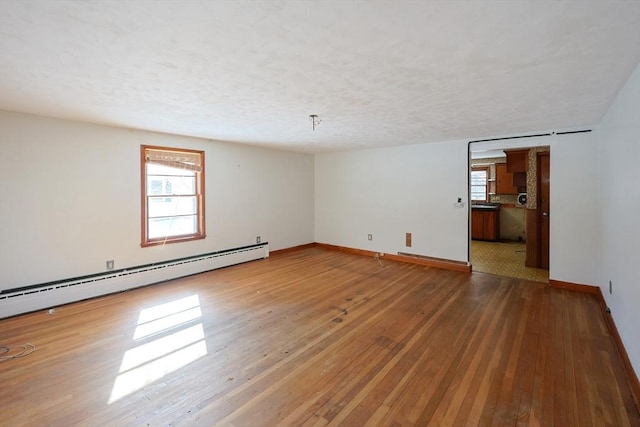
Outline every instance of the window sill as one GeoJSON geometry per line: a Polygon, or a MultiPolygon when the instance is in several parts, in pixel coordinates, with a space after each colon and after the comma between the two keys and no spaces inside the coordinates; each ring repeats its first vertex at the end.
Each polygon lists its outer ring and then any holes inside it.
{"type": "Polygon", "coordinates": [[[190,235],[188,236],[177,236],[165,239],[157,240],[152,240],[141,243],[141,247],[145,247],[156,246],[175,243],[186,242],[196,240],[201,240],[206,238],[206,235],[190,235]]]}

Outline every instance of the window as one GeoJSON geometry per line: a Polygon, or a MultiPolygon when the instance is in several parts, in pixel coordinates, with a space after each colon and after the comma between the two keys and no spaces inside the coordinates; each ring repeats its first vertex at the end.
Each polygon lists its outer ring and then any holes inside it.
{"type": "Polygon", "coordinates": [[[489,167],[473,167],[471,171],[471,201],[488,201],[488,185],[489,167]]]}
{"type": "Polygon", "coordinates": [[[148,146],[142,145],[141,150],[142,205],[142,247],[205,238],[204,205],[204,151],[148,146]]]}

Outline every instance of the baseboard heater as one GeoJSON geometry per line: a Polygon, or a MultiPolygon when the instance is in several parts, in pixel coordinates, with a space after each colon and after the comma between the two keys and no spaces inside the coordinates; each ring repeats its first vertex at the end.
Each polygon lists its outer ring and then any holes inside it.
{"type": "Polygon", "coordinates": [[[161,282],[173,279],[268,257],[269,253],[268,242],[259,244],[176,259],[85,276],[4,290],[0,292],[0,319],[16,315],[53,307],[73,302],[161,282]]]}

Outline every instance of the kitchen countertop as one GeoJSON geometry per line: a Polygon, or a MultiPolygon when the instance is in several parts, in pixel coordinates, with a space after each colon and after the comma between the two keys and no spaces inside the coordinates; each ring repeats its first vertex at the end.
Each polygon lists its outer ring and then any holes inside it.
{"type": "Polygon", "coordinates": [[[481,203],[479,204],[471,204],[472,210],[499,210],[501,207],[501,205],[497,203],[481,203]]]}

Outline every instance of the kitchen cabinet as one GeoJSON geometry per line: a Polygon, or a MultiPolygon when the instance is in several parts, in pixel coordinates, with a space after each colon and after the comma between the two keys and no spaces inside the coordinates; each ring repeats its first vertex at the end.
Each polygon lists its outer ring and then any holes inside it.
{"type": "Polygon", "coordinates": [[[490,209],[484,208],[472,208],[472,239],[477,240],[482,240],[497,241],[499,238],[499,215],[500,211],[499,208],[490,209]]]}
{"type": "Polygon", "coordinates": [[[524,172],[518,172],[513,174],[513,185],[519,190],[518,193],[522,192],[526,192],[527,179],[526,175],[528,175],[524,172]]]}
{"type": "Polygon", "coordinates": [[[524,150],[504,150],[507,158],[506,163],[506,167],[508,172],[513,173],[526,173],[528,170],[528,156],[529,148],[524,150]]]}
{"type": "Polygon", "coordinates": [[[514,195],[518,194],[518,188],[514,184],[514,179],[513,174],[507,171],[507,167],[505,163],[498,163],[495,165],[496,175],[496,194],[509,194],[514,195]]]}

